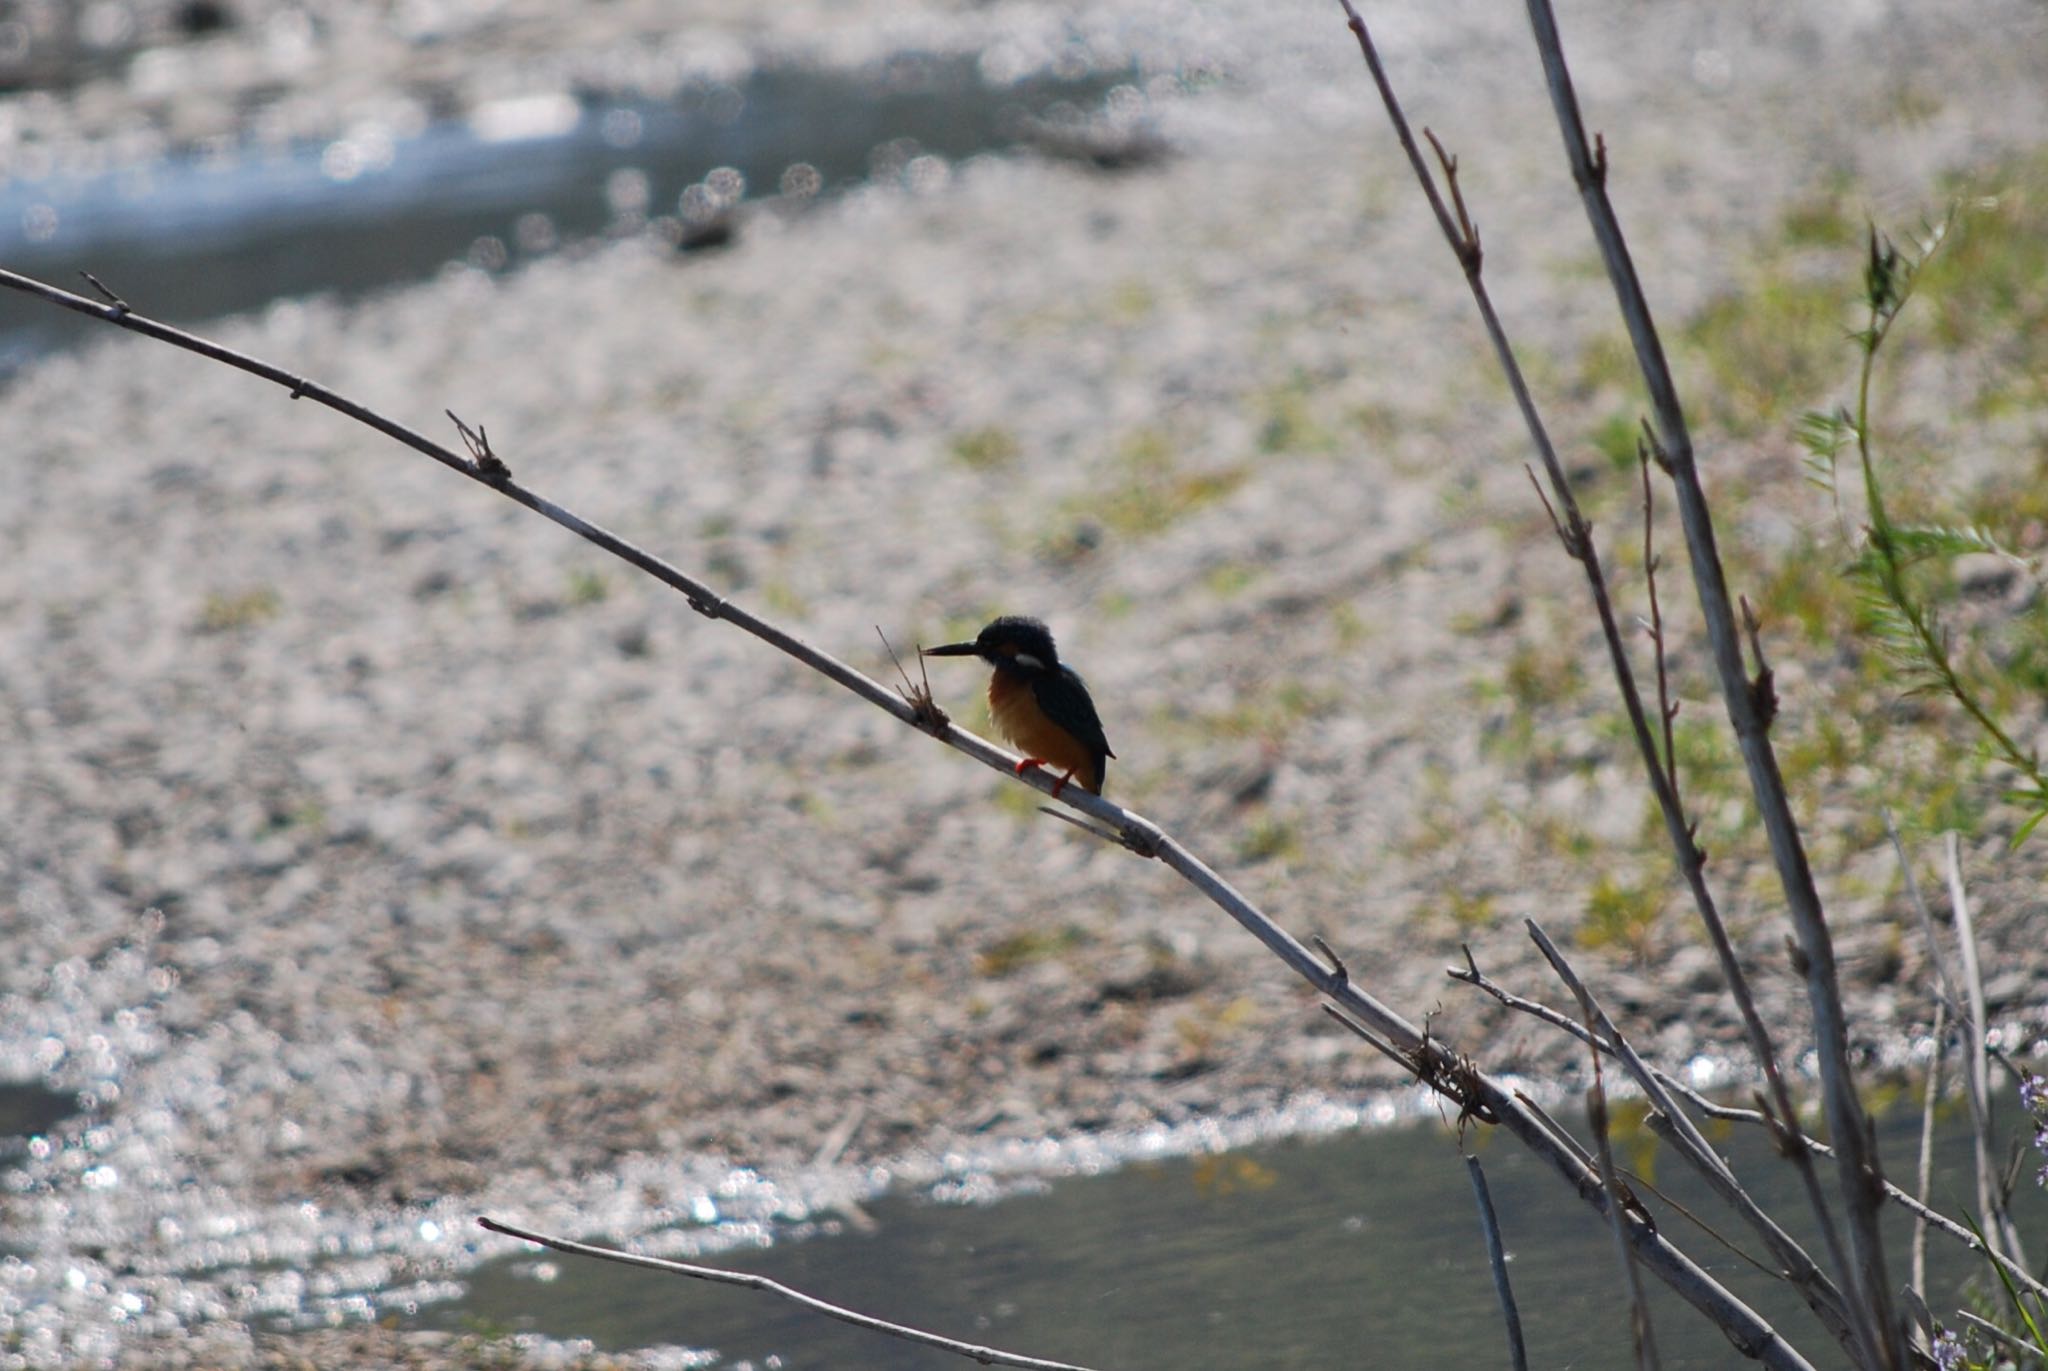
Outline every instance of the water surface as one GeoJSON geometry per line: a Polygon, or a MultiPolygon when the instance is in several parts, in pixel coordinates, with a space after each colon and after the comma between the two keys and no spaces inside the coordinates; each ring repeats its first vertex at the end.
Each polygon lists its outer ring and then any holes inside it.
{"type": "MultiPolygon", "coordinates": [[[[874,1228],[721,1256],[714,1264],[767,1275],[825,1299],[972,1341],[1102,1368],[1505,1366],[1505,1343],[1464,1167],[1445,1126],[1423,1125],[1275,1141],[1237,1151],[1132,1165],[1107,1175],[1062,1178],[1040,1192],[985,1205],[948,1204],[905,1193],[868,1205],[874,1228]]],[[[960,1365],[959,1358],[876,1337],[761,1294],[552,1254],[494,1262],[476,1272],[466,1298],[422,1310],[423,1325],[483,1332],[532,1330],[614,1349],[664,1344],[717,1350],[722,1364],[814,1368],[885,1364],[919,1371],[960,1365]]],[[[1507,1138],[1475,1135],[1504,1231],[1532,1364],[1592,1370],[1633,1366],[1609,1233],[1550,1171],[1507,1138]]],[[[1814,1356],[1830,1347],[1798,1300],[1660,1205],[1663,1230],[1814,1356]]],[[[1818,1254],[1791,1169],[1771,1162],[1760,1129],[1724,1128],[1715,1136],[1762,1200],[1818,1254]]],[[[1723,1368],[1741,1360],[1692,1310],[1652,1280],[1653,1319],[1666,1368],[1723,1368]]],[[[1750,1251],[1758,1246],[1644,1130],[1624,1137],[1623,1159],[1750,1251]]],[[[1952,1214],[1970,1202],[1968,1141],[1959,1120],[1947,1123],[1934,1196],[1952,1214]]],[[[1954,1309],[1961,1283],[1982,1268],[1950,1240],[1929,1239],[1935,1310],[1954,1309]]],[[[1883,1123],[1883,1146],[1896,1176],[1911,1176],[1918,1121],[1902,1110],[1883,1123]]],[[[2024,1232],[2048,1250],[2048,1201],[2031,1191],[2021,1211],[2024,1232]]],[[[1908,1225],[1893,1214],[1894,1286],[1907,1280],[1908,1225]]]]}

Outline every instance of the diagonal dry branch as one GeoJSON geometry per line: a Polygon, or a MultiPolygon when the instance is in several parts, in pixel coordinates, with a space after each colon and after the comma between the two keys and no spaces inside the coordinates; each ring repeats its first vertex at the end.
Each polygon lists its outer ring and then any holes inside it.
{"type": "MultiPolygon", "coordinates": [[[[1915,1220],[1942,1232],[1968,1250],[1994,1260],[2016,1284],[2040,1298],[2048,1299],[2048,1286],[2027,1269],[1988,1249],[1967,1227],[1928,1205],[1923,1198],[1887,1182],[1885,1198],[1914,1214],[1915,1220]]],[[[1619,1056],[1608,1039],[1548,1005],[1512,993],[1480,971],[1467,950],[1468,967],[1449,969],[1448,976],[1480,990],[1510,1010],[1529,1015],[1609,1055],[1619,1056]]],[[[1653,1064],[1647,1068],[1659,1084],[1674,1097],[1682,1098],[1704,1117],[1769,1129],[1777,1136],[1775,1116],[1764,1112],[1720,1104],[1653,1064]]],[[[1831,1159],[1836,1155],[1833,1148],[1810,1136],[1803,1136],[1804,1146],[1816,1156],[1831,1159]]],[[[1944,1006],[1937,1000],[1937,1013],[1944,1006]]]]}
{"type": "Polygon", "coordinates": [[[1088,1367],[1009,1352],[997,1348],[961,1341],[879,1318],[817,1298],[768,1277],[624,1252],[536,1232],[481,1216],[479,1227],[572,1255],[589,1257],[654,1271],[770,1293],[822,1315],[895,1338],[948,1351],[986,1365],[1017,1367],[1030,1371],[1090,1371],[1088,1367]]]}
{"type": "Polygon", "coordinates": [[[1780,1266],[1780,1274],[1797,1289],[1811,1310],[1837,1341],[1847,1342],[1848,1326],[1840,1292],[1813,1261],[1809,1254],[1764,1211],[1666,1088],[1660,1074],[1649,1068],[1541,926],[1533,919],[1525,919],[1525,928],[1551,966],[1579,1002],[1585,1030],[1583,1040],[1593,1047],[1596,1069],[1601,1052],[1616,1056],[1656,1110],[1668,1121],[1676,1151],[1695,1167],[1720,1199],[1736,1211],[1761,1237],[1780,1266]]]}
{"type": "MultiPolygon", "coordinates": [[[[699,613],[734,624],[915,728],[1104,824],[1135,854],[1160,860],[1236,921],[1340,1010],[1343,1019],[1467,1114],[1501,1125],[1554,1167],[1587,1203],[1604,1214],[1610,1200],[1597,1172],[1580,1147],[1526,1098],[1437,1042],[1356,984],[1340,963],[1333,967],[1280,927],[1177,839],[1143,816],[1073,786],[1054,795],[1054,778],[1042,769],[1016,773],[1018,759],[730,601],[672,565],[521,486],[477,431],[468,458],[301,376],[138,314],[118,297],[103,304],[0,268],[1,285],[235,367],[345,414],[537,512],[684,594],[699,613]]],[[[1630,1212],[1623,1225],[1626,1239],[1643,1265],[1720,1328],[1742,1354],[1779,1371],[1811,1371],[1810,1363],[1768,1323],[1660,1234],[1644,1215],[1630,1212]]]]}

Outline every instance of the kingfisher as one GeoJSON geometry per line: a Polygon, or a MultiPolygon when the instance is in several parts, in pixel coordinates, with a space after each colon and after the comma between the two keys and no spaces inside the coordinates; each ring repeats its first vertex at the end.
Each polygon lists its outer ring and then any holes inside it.
{"type": "Polygon", "coordinates": [[[1059,660],[1053,636],[1043,622],[1031,617],[1005,615],[985,626],[974,640],[925,649],[925,655],[979,657],[994,667],[987,693],[991,716],[998,730],[1025,755],[1016,769],[1020,777],[1028,766],[1052,767],[1064,772],[1051,791],[1056,799],[1069,781],[1076,780],[1090,793],[1101,794],[1107,759],[1114,757],[1083,677],[1059,660]]]}

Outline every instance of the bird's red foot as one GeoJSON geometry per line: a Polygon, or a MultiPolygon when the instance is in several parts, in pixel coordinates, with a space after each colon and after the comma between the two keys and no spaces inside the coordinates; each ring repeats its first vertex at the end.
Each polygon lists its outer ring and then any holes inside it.
{"type": "MultiPolygon", "coordinates": [[[[1026,757],[1020,761],[1015,769],[1015,774],[1021,778],[1027,768],[1043,768],[1048,764],[1044,758],[1026,757]]],[[[1054,783],[1050,794],[1052,798],[1058,799],[1066,786],[1073,778],[1074,772],[1068,769],[1054,783]]]]}

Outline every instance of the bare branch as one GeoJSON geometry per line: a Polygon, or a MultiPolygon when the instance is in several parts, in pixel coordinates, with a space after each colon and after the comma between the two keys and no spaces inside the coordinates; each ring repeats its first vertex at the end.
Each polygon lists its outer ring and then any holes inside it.
{"type": "MultiPolygon", "coordinates": [[[[1468,267],[1465,274],[1478,311],[1558,502],[1552,517],[1566,533],[1566,544],[1584,568],[1591,597],[1609,655],[1610,665],[1677,860],[1740,1012],[1752,1049],[1771,1088],[1783,1129],[1802,1145],[1796,1110],[1769,1037],[1704,877],[1705,856],[1696,840],[1695,833],[1667,779],[1621,634],[1616,622],[1609,592],[1587,529],[1492,302],[1477,271],[1468,267]]],[[[1464,262],[1459,235],[1409,132],[1406,117],[1386,77],[1364,21],[1350,0],[1340,0],[1391,122],[1450,245],[1464,262]]],[[[1657,450],[1670,463],[1681,489],[1680,509],[1693,559],[1696,582],[1701,575],[1694,528],[1703,526],[1723,617],[1721,624],[1731,648],[1734,643],[1732,618],[1728,616],[1725,586],[1720,585],[1718,557],[1711,548],[1711,524],[1704,519],[1704,500],[1692,470],[1690,445],[1680,416],[1675,432],[1684,445],[1673,442],[1669,431],[1657,440],[1657,450]],[[1689,513],[1688,499],[1697,499],[1699,510],[1689,513]]],[[[1808,1149],[1798,1144],[1789,1149],[1838,1271],[1851,1272],[1850,1259],[1828,1211],[1808,1149]]],[[[1823,1083],[1849,1091],[1848,1107],[1861,1113],[1846,1075],[1846,1030],[1842,1028],[1838,991],[1832,980],[1818,991],[1809,965],[1810,993],[1825,996],[1833,1009],[1838,1051],[1833,1059],[1841,1069],[1829,1068],[1827,1051],[1823,1050],[1823,1083]]],[[[1604,146],[1597,167],[1580,131],[1573,171],[1581,186],[1597,189],[1605,174],[1604,146]]],[[[1569,81],[1551,24],[1553,43],[1543,47],[1546,69],[1555,68],[1554,82],[1561,81],[1569,104],[1569,81]]],[[[1882,1186],[1882,1174],[1874,1170],[1874,1159],[1858,1143],[1851,1152],[1857,1163],[1852,1173],[1882,1186]]],[[[1835,974],[1832,952],[1823,923],[1816,939],[1806,930],[1801,941],[1818,946],[1830,978],[1835,974]]],[[[1865,1203],[1869,1237],[1875,1238],[1875,1189],[1859,1185],[1852,1203],[1865,1203]]],[[[1735,648],[1736,678],[1741,681],[1744,707],[1753,723],[1753,700],[1735,648]]],[[[1799,850],[1796,830],[1791,830],[1788,810],[1784,815],[1793,850],[1799,850]]],[[[1875,1341],[1858,1326],[1857,1343],[1875,1347],[1875,1341]]],[[[1570,128],[1578,129],[1576,105],[1570,105],[1570,128]]],[[[1817,896],[1812,901],[1813,921],[1819,918],[1817,896]]],[[[1653,328],[1648,333],[1650,346],[1658,346],[1653,328]]],[[[1773,835],[1773,851],[1780,850],[1779,838],[1773,835]]],[[[1811,892],[1810,872],[1805,875],[1807,890],[1811,892]]],[[[1676,413],[1675,391],[1669,408],[1676,413]]],[[[1804,872],[1804,856],[1800,850],[1800,870],[1804,872]]],[[[1854,1136],[1864,1136],[1860,1122],[1854,1136]]],[[[1882,1252],[1876,1256],[1881,1276],[1882,1252]]],[[[1838,1099],[1832,1107],[1837,1111],[1843,1107],[1838,1099]]],[[[1775,780],[1775,760],[1769,762],[1775,780]]],[[[1667,374],[1664,389],[1671,391],[1667,374]]],[[[1532,15],[1539,6],[1532,0],[1532,15]]],[[[1657,409],[1662,421],[1664,407],[1657,409]]],[[[1777,791],[1782,802],[1782,784],[1777,791]]]]}
{"type": "MultiPolygon", "coordinates": [[[[1769,1034],[1764,1025],[1704,875],[1705,856],[1668,776],[1646,713],[1587,526],[1581,515],[1488,294],[1476,274],[1467,272],[1468,282],[1500,365],[1505,373],[1558,502],[1554,508],[1538,483],[1538,492],[1567,551],[1583,565],[1616,682],[1679,866],[1737,1004],[1751,1046],[1788,1128],[1798,1133],[1797,1116],[1769,1034]]],[[[1459,234],[1408,131],[1407,119],[1384,73],[1365,23],[1349,0],[1340,0],[1400,141],[1452,247],[1458,248],[1459,234]]],[[[1846,1270],[1846,1261],[1805,1149],[1795,1149],[1805,1186],[1838,1266],[1846,1270]]],[[[1662,443],[1653,438],[1653,451],[1662,466],[1670,459],[1662,443]]]]}
{"type": "Polygon", "coordinates": [[[1055,795],[1055,777],[1039,769],[1016,774],[1018,757],[945,721],[943,712],[901,697],[865,674],[729,600],[675,566],[513,481],[509,468],[493,452],[483,428],[473,429],[451,413],[469,454],[463,455],[311,380],[132,311],[124,304],[104,305],[13,272],[0,270],[1,285],[240,369],[339,412],[538,513],[683,594],[698,613],[730,622],[905,722],[932,734],[945,744],[1111,826],[1125,846],[1144,853],[1153,826],[1139,816],[1072,786],[1055,795]]]}
{"type": "Polygon", "coordinates": [[[763,1276],[633,1254],[530,1231],[486,1217],[478,1217],[479,1227],[572,1255],[590,1257],[631,1266],[769,1293],[825,1316],[884,1335],[954,1353],[987,1365],[1018,1367],[1033,1371],[1090,1371],[1075,1364],[1025,1356],[982,1345],[973,1344],[879,1318],[824,1301],[763,1276]]]}
{"type": "Polygon", "coordinates": [[[1508,1008],[1534,1017],[1577,1038],[1581,1042],[1611,1053],[1611,1046],[1585,1025],[1546,1005],[1514,994],[1486,977],[1477,967],[1468,946],[1463,948],[1468,964],[1466,969],[1449,968],[1446,973],[1453,979],[1480,989],[1508,1008]]]}
{"type": "Polygon", "coordinates": [[[1488,1254],[1489,1264],[1507,1332],[1513,1371],[1528,1371],[1528,1361],[1518,1312],[1508,1275],[1505,1250],[1481,1162],[1476,1155],[1466,1154],[1465,1161],[1479,1214],[1488,1254]]]}
{"type": "MultiPolygon", "coordinates": [[[[1916,1175],[1915,1198],[1924,1205],[1931,1190],[1935,1109],[1940,1097],[1945,1052],[1946,1004],[1936,998],[1931,1039],[1934,1045],[1934,1056],[1928,1067],[1924,1089],[1916,1175]]],[[[1926,1290],[1925,1252],[1928,1223],[1924,1216],[1916,1216],[1913,1226],[1910,1253],[1911,1272],[1910,1289],[1920,1293],[1926,1290]]]]}
{"type": "Polygon", "coordinates": [[[1338,983],[1342,984],[1348,982],[1349,973],[1347,965],[1320,935],[1311,935],[1311,941],[1329,962],[1333,973],[1338,983]]]}
{"type": "MultiPolygon", "coordinates": [[[[1608,169],[1604,146],[1589,146],[1550,0],[1527,0],[1527,7],[1568,159],[1650,396],[1660,446],[1669,464],[1704,622],[1724,702],[1741,749],[1802,953],[1829,1130],[1842,1152],[1839,1181],[1847,1212],[1853,1267],[1843,1269],[1858,1308],[1858,1338],[1873,1365],[1898,1368],[1905,1364],[1876,1214],[1885,1183],[1865,1114],[1856,1093],[1832,939],[1768,732],[1773,696],[1746,677],[1732,602],[1716,545],[1711,513],[1696,470],[1691,436],[1647,301],[1605,186],[1608,169]]],[[[1778,1105],[1787,1128],[1798,1128],[1786,1096],[1778,1105]]]]}
{"type": "Polygon", "coordinates": [[[1818,1267],[1806,1250],[1766,1213],[1667,1090],[1662,1078],[1645,1064],[1539,924],[1528,918],[1524,925],[1543,955],[1581,1004],[1589,1043],[1595,1046],[1596,1075],[1599,1048],[1604,1045],[1617,1056],[1657,1111],[1669,1121],[1678,1153],[1693,1165],[1723,1202],[1736,1211],[1764,1241],[1783,1273],[1830,1335],[1846,1346],[1851,1345],[1851,1324],[1843,1307],[1841,1292],[1818,1267]]]}
{"type": "Polygon", "coordinates": [[[1987,1240],[1992,1247],[2022,1266],[2028,1265],[1991,1157],[1993,1117],[1986,1048],[1988,1023],[1972,917],[1962,871],[1958,835],[1952,830],[1943,835],[1948,891],[1957,934],[1963,984],[1967,999],[1965,1075],[1971,1109],[1977,1196],[1987,1240]]]}
{"type": "MultiPolygon", "coordinates": [[[[1611,1198],[1608,1215],[1628,1297],[1633,1351],[1639,1371],[1656,1371],[1660,1364],[1641,1276],[1623,1228],[1623,1214],[1631,1206],[1640,1204],[1621,1182],[1614,1161],[1600,1050],[1592,1050],[1593,1079],[1586,1096],[1588,1121],[1594,1137],[1601,1179],[1611,1198]]],[[[1578,984],[1579,997],[1589,1034],[1593,1031],[1596,1016],[1593,998],[1578,984]]]]}
{"type": "MultiPolygon", "coordinates": [[[[1056,779],[1043,768],[1016,774],[1018,758],[949,723],[933,733],[943,743],[1113,828],[1123,846],[1142,856],[1159,859],[1258,939],[1296,974],[1333,1000],[1353,1026],[1376,1036],[1376,1044],[1469,1117],[1504,1126],[1552,1166],[1587,1202],[1604,1211],[1608,1199],[1593,1169],[1558,1127],[1516,1092],[1433,1040],[1348,978],[1339,976],[1183,845],[1149,819],[1075,786],[1053,795],[1056,779]]],[[[511,481],[489,477],[479,464],[313,382],[167,325],[105,306],[1,269],[0,284],[247,371],[343,413],[548,518],[684,594],[698,612],[733,624],[831,679],[906,724],[927,727],[911,704],[878,682],[714,592],[677,568],[511,481]]],[[[1646,1267],[1718,1326],[1744,1354],[1780,1371],[1810,1371],[1810,1365],[1773,1327],[1638,1217],[1630,1216],[1627,1238],[1646,1267]]]]}
{"type": "Polygon", "coordinates": [[[1637,448],[1642,490],[1644,575],[1650,616],[1647,631],[1652,644],[1665,775],[1675,805],[1683,809],[1675,748],[1674,722],[1679,710],[1670,693],[1667,647],[1656,579],[1659,563],[1654,546],[1655,525],[1653,487],[1650,477],[1653,444],[1645,437],[1639,437],[1637,448]]]}
{"type": "MultiPolygon", "coordinates": [[[[2048,1284],[2000,1254],[1991,1253],[1968,1228],[1929,1206],[1925,1201],[1887,1182],[1885,1198],[1914,1214],[1916,1221],[1926,1223],[1971,1251],[1995,1260],[2013,1281],[2039,1297],[2048,1298],[2048,1284]]],[[[1476,987],[1508,1008],[1537,1018],[1613,1056],[1613,1046],[1583,1025],[1547,1005],[1513,994],[1484,975],[1471,961],[1468,950],[1468,969],[1449,969],[1451,978],[1476,987]]],[[[1648,1068],[1662,1087],[1684,1100],[1707,1118],[1765,1128],[1782,1137],[1776,1118],[1765,1112],[1720,1104],[1658,1067],[1648,1068]]],[[[1813,1156],[1832,1160],[1836,1152],[1826,1144],[1803,1133],[1798,1139],[1813,1156]]]]}

